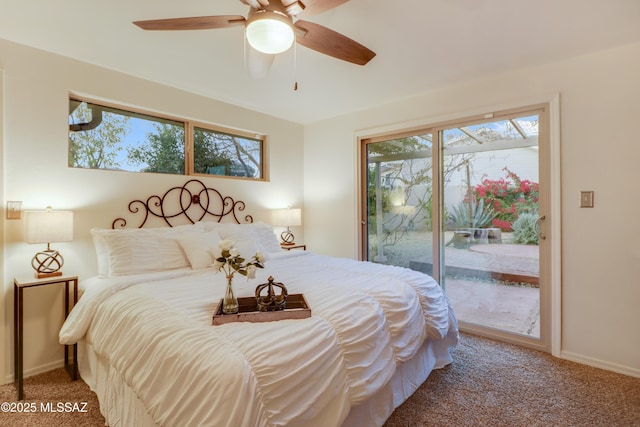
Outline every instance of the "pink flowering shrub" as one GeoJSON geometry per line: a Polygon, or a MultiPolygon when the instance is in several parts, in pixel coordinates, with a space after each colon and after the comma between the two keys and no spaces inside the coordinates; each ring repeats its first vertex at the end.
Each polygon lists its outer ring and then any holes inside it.
{"type": "Polygon", "coordinates": [[[485,206],[492,207],[497,214],[493,220],[492,225],[504,231],[513,231],[512,224],[518,218],[520,214],[527,212],[537,214],[538,210],[539,190],[539,184],[528,180],[521,180],[517,174],[504,167],[503,169],[506,173],[506,177],[497,180],[483,179],[482,183],[475,186],[472,190],[473,197],[477,200],[485,198],[485,206]]]}

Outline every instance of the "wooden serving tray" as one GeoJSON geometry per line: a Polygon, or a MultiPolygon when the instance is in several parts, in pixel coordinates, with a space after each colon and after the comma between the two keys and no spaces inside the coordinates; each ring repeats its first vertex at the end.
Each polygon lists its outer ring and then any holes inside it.
{"type": "Polygon", "coordinates": [[[270,311],[263,312],[259,311],[257,305],[255,297],[244,297],[238,298],[239,308],[239,312],[235,314],[222,314],[223,299],[220,300],[213,315],[212,321],[212,325],[219,325],[234,322],[264,322],[281,320],[286,319],[301,319],[311,317],[311,311],[305,299],[303,294],[292,294],[287,296],[286,305],[284,310],[270,311]]]}

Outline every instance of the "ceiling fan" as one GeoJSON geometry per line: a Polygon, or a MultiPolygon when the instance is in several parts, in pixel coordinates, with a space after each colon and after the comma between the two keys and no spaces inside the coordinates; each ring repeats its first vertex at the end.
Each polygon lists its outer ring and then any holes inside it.
{"type": "Polygon", "coordinates": [[[132,22],[143,30],[194,30],[226,28],[236,26],[245,26],[247,40],[250,46],[257,51],[264,61],[272,61],[274,55],[288,50],[295,41],[301,45],[316,51],[338,59],[359,65],[366,65],[376,54],[368,48],[349,38],[324,26],[300,19],[326,11],[347,2],[349,0],[305,0],[301,1],[283,0],[239,0],[251,7],[247,18],[239,15],[225,15],[149,20],[132,22]]]}

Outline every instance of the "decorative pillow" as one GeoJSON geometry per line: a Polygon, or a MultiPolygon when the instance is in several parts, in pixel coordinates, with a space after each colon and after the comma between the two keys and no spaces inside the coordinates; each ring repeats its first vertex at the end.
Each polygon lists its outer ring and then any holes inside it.
{"type": "Polygon", "coordinates": [[[208,231],[210,232],[198,233],[187,233],[176,238],[187,257],[192,269],[202,269],[210,266],[213,264],[215,251],[219,250],[218,245],[220,238],[216,231],[208,231]]]}

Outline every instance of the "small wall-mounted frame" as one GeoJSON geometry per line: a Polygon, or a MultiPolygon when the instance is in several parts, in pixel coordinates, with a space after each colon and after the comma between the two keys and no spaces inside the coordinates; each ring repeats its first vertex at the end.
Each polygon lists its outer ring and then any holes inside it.
{"type": "Polygon", "coordinates": [[[7,201],[6,214],[6,219],[9,220],[17,220],[21,219],[22,214],[22,210],[21,208],[22,202],[20,201],[7,201]]]}

